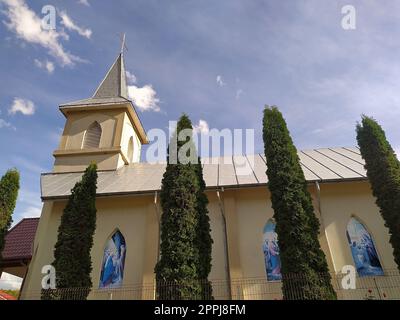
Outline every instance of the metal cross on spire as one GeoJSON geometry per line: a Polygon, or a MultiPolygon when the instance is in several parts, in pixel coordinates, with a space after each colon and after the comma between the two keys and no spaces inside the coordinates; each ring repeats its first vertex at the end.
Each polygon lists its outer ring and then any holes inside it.
{"type": "Polygon", "coordinates": [[[120,53],[123,54],[124,50],[128,51],[128,49],[126,45],[126,33],[123,33],[121,39],[121,49],[120,53]]]}

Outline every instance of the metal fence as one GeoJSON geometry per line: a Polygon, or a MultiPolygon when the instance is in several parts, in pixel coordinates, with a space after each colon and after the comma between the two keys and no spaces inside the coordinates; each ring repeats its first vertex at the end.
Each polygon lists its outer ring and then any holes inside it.
{"type": "MultiPolygon", "coordinates": [[[[78,288],[68,288],[49,290],[28,291],[22,293],[20,299],[31,299],[80,300],[84,299],[95,300],[153,300],[157,299],[170,300],[188,299],[193,300],[199,299],[204,300],[277,300],[288,299],[301,300],[316,297],[321,297],[320,292],[313,292],[314,288],[302,274],[293,274],[285,278],[285,290],[282,290],[283,281],[268,281],[264,278],[253,278],[225,280],[195,281],[183,283],[171,282],[158,282],[114,288],[100,289],[78,288]],[[211,290],[209,284],[211,282],[211,290]]],[[[400,274],[398,270],[388,270],[381,276],[367,276],[363,277],[355,276],[355,288],[346,288],[342,282],[347,283],[345,276],[340,274],[322,275],[312,280],[317,282],[321,285],[330,281],[335,292],[338,300],[400,300],[400,274]]]]}

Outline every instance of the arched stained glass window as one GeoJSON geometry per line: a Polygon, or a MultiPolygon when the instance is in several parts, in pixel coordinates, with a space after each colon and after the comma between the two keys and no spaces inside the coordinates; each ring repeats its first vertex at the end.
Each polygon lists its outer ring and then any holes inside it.
{"type": "Polygon", "coordinates": [[[281,263],[279,253],[278,236],[275,230],[276,225],[273,220],[269,220],[264,227],[263,234],[263,248],[267,278],[268,281],[274,281],[282,279],[281,270],[281,263]]]}
{"type": "Polygon", "coordinates": [[[104,252],[102,263],[101,273],[100,278],[99,288],[117,288],[122,286],[124,273],[124,268],[126,252],[126,245],[124,237],[121,232],[117,230],[108,240],[105,247],[104,252]]]}
{"type": "Polygon", "coordinates": [[[353,217],[350,220],[348,224],[346,233],[348,241],[351,251],[355,266],[360,277],[364,276],[368,276],[383,275],[383,271],[372,237],[366,229],[362,223],[353,217]]]}

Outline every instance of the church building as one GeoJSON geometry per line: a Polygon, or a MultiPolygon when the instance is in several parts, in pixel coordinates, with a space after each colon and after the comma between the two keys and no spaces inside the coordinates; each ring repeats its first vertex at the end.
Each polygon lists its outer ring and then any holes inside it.
{"type": "MultiPolygon", "coordinates": [[[[52,172],[41,174],[41,195],[43,206],[32,249],[32,256],[25,272],[25,277],[21,290],[20,299],[40,299],[43,278],[42,267],[52,264],[59,223],[72,188],[80,179],[85,168],[94,160],[98,165],[97,212],[97,223],[91,255],[93,269],[91,274],[93,286],[88,299],[155,299],[155,277],[154,268],[159,258],[161,209],[159,193],[166,164],[141,162],[141,147],[149,142],[135,107],[128,96],[123,53],[120,53],[91,98],[62,104],[59,108],[65,119],[65,125],[58,148],[53,154],[55,160],[52,172]]],[[[400,279],[394,259],[387,229],[376,205],[358,148],[335,147],[300,151],[298,152],[317,216],[321,225],[319,239],[333,277],[332,281],[340,299],[362,299],[368,294],[374,297],[400,298],[400,279]],[[355,266],[357,275],[357,289],[343,290],[340,280],[343,266],[355,266]]],[[[263,154],[247,154],[249,155],[220,157],[218,162],[205,163],[203,167],[213,243],[212,250],[212,269],[210,275],[215,299],[282,299],[278,235],[276,234],[266,172],[266,160],[263,154]],[[238,174],[236,165],[247,161],[252,170],[246,175],[238,174]]]]}

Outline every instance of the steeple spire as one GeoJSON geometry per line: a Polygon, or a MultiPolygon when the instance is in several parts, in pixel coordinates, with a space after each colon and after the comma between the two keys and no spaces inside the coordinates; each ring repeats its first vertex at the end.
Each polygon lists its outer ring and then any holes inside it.
{"type": "Polygon", "coordinates": [[[129,103],[133,106],[132,102],[129,98],[128,93],[124,57],[124,51],[127,50],[126,43],[126,36],[125,33],[121,36],[121,49],[116,59],[95,91],[92,97],[76,101],[61,104],[60,107],[81,106],[85,105],[88,106],[124,103],[129,103]]]}
{"type": "Polygon", "coordinates": [[[121,49],[120,53],[123,54],[124,50],[128,50],[125,43],[126,39],[126,35],[127,34],[123,33],[121,43],[121,49]]]}
{"type": "MultiPolygon", "coordinates": [[[[116,98],[120,97],[128,99],[127,89],[126,76],[124,62],[123,51],[118,56],[116,60],[107,73],[105,77],[96,90],[92,98],[116,98]]],[[[123,46],[124,46],[125,41],[124,39],[123,46]]]]}

